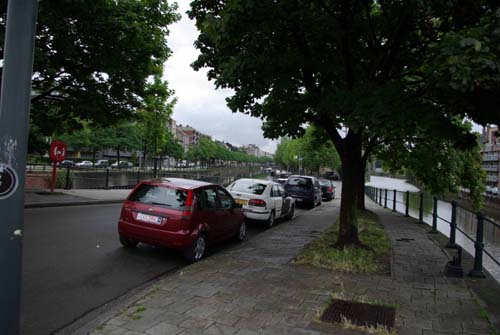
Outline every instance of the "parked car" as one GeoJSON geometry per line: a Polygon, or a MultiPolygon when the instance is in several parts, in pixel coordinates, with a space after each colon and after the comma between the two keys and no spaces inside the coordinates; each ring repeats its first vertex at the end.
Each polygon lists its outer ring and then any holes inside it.
{"type": "Polygon", "coordinates": [[[75,162],[71,160],[64,160],[57,165],[62,168],[73,167],[75,166],[75,162]]]}
{"type": "Polygon", "coordinates": [[[123,204],[118,226],[119,238],[123,246],[130,248],[136,247],[139,242],[183,250],[187,260],[191,262],[197,261],[203,257],[205,253],[206,245],[235,237],[241,242],[246,236],[246,227],[242,208],[234,200],[228,191],[217,185],[199,181],[175,178],[169,178],[144,181],[140,182],[130,194],[123,204]]]}
{"type": "Polygon", "coordinates": [[[116,163],[111,164],[111,167],[114,168],[132,168],[134,166],[131,162],[125,161],[120,161],[118,165],[118,161],[114,162],[116,163]]]}
{"type": "Polygon", "coordinates": [[[282,185],[285,185],[288,179],[289,178],[278,178],[277,177],[276,182],[282,185]]]}
{"type": "Polygon", "coordinates": [[[293,175],[288,178],[285,189],[288,195],[295,198],[297,205],[302,205],[311,208],[317,205],[321,205],[322,199],[321,187],[317,178],[311,176],[293,175]]]}
{"type": "Polygon", "coordinates": [[[75,164],[75,166],[79,168],[89,168],[93,167],[93,163],[90,161],[82,161],[75,164]]]}
{"type": "Polygon", "coordinates": [[[331,171],[327,171],[327,172],[323,174],[323,178],[325,179],[334,180],[339,180],[339,178],[337,174],[335,172],[331,171]]]}
{"type": "Polygon", "coordinates": [[[320,187],[321,185],[322,198],[327,200],[331,200],[335,198],[335,186],[334,186],[332,181],[327,179],[324,179],[320,178],[319,181],[320,187]]]}
{"type": "Polygon", "coordinates": [[[276,218],[281,218],[292,219],[295,211],[295,200],[291,197],[287,196],[283,186],[273,181],[256,179],[239,179],[231,184],[227,188],[237,203],[242,205],[244,210],[245,216],[248,219],[260,221],[266,223],[267,227],[273,227],[276,218]]]}
{"type": "Polygon", "coordinates": [[[95,167],[100,168],[104,168],[109,167],[109,161],[107,160],[98,160],[95,165],[95,167]]]}

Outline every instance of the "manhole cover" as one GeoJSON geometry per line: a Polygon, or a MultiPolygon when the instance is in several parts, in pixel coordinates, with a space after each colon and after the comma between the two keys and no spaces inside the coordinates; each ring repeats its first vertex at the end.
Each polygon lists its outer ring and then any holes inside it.
{"type": "Polygon", "coordinates": [[[388,329],[392,329],[394,327],[395,317],[395,308],[377,305],[333,299],[331,304],[323,313],[321,317],[321,321],[339,323],[342,321],[342,316],[354,324],[361,326],[374,326],[372,327],[384,326],[388,329]]]}
{"type": "Polygon", "coordinates": [[[396,241],[405,242],[415,241],[414,240],[413,238],[399,238],[401,239],[396,239],[396,241]]]}

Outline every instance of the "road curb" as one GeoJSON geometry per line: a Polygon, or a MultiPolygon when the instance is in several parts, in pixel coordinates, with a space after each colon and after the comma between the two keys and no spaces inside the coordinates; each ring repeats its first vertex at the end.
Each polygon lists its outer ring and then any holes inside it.
{"type": "Polygon", "coordinates": [[[100,200],[78,201],[61,202],[45,203],[33,203],[25,204],[24,207],[25,209],[38,208],[55,207],[78,206],[94,205],[107,204],[116,204],[121,203],[126,200],[124,199],[120,199],[122,200],[100,200]]]}

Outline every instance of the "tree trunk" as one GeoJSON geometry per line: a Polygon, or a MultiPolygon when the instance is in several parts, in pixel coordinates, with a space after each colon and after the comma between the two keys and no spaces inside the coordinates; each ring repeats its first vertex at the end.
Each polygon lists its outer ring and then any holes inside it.
{"type": "Polygon", "coordinates": [[[341,158],[343,175],[341,197],[341,203],[339,229],[339,235],[336,243],[336,247],[341,248],[351,245],[361,245],[358,235],[357,218],[357,207],[359,187],[362,171],[361,135],[349,133],[342,141],[343,148],[341,158]]]}
{"type": "Polygon", "coordinates": [[[120,161],[120,149],[118,149],[116,150],[117,156],[117,167],[119,167],[120,161]]]}
{"type": "Polygon", "coordinates": [[[358,188],[357,193],[357,209],[362,211],[366,209],[365,206],[365,177],[364,170],[359,176],[358,188]]]}
{"type": "Polygon", "coordinates": [[[148,141],[144,140],[143,150],[143,154],[142,167],[144,171],[146,167],[146,156],[147,146],[147,142],[148,141]]]}

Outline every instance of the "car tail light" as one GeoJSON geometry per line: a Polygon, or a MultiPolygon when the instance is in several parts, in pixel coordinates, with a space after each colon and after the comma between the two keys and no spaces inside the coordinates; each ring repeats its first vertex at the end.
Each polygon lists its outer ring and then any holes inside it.
{"type": "Polygon", "coordinates": [[[265,207],[266,207],[266,202],[264,200],[260,199],[250,199],[248,203],[250,206],[265,207]]]}
{"type": "Polygon", "coordinates": [[[188,220],[190,219],[193,207],[193,200],[194,196],[193,191],[189,191],[187,194],[187,197],[185,201],[185,205],[182,214],[182,219],[184,220],[188,220]]]}
{"type": "Polygon", "coordinates": [[[327,189],[327,192],[333,192],[333,189],[330,185],[327,189]]]}

